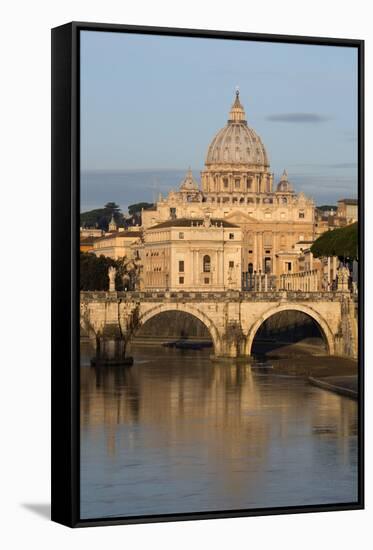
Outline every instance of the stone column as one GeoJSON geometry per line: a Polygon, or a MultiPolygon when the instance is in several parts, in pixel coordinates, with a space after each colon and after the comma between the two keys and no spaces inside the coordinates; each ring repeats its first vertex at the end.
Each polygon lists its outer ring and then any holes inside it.
{"type": "Polygon", "coordinates": [[[254,251],[253,257],[254,255],[253,262],[253,267],[254,271],[257,271],[258,269],[258,236],[256,232],[254,234],[254,242],[253,253],[254,251]]]}
{"type": "Polygon", "coordinates": [[[219,250],[216,250],[214,254],[214,263],[215,264],[211,265],[211,282],[213,285],[217,285],[218,283],[219,262],[219,250]]]}
{"type": "Polygon", "coordinates": [[[194,249],[191,249],[191,268],[190,281],[192,286],[194,285],[194,281],[195,275],[194,271],[195,267],[194,260],[194,249]]]}
{"type": "Polygon", "coordinates": [[[199,263],[198,250],[194,250],[194,277],[195,285],[198,286],[199,284],[199,263]]]}
{"type": "Polygon", "coordinates": [[[272,255],[272,274],[276,276],[277,276],[277,266],[276,255],[278,251],[277,248],[277,234],[275,230],[273,233],[273,237],[272,244],[273,242],[272,255]]]}
{"type": "Polygon", "coordinates": [[[264,260],[265,253],[264,255],[264,241],[263,232],[261,232],[260,235],[260,254],[261,268],[264,274],[265,267],[264,260]]]}
{"type": "Polygon", "coordinates": [[[327,277],[328,287],[328,291],[330,291],[331,281],[330,273],[331,265],[330,257],[328,255],[327,262],[327,277]]]}
{"type": "Polygon", "coordinates": [[[333,258],[333,281],[336,280],[337,274],[337,258],[335,255],[333,258]]]}
{"type": "Polygon", "coordinates": [[[261,232],[259,233],[258,234],[258,265],[259,271],[263,270],[263,233],[261,232]]]}

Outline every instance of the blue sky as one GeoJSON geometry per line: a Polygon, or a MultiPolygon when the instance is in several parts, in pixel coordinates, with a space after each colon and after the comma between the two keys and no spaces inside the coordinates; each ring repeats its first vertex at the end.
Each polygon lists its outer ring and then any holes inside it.
{"type": "MultiPolygon", "coordinates": [[[[353,48],[235,41],[83,31],[81,37],[81,168],[86,174],[82,190],[86,206],[94,206],[98,200],[97,186],[90,186],[90,173],[135,170],[148,171],[185,170],[190,164],[197,179],[203,166],[207,148],[214,135],[226,122],[236,86],[240,88],[240,97],[246,111],[248,123],[261,136],[277,179],[285,167],[296,189],[314,197],[317,203],[333,202],[344,196],[357,196],[357,51],[353,48]]],[[[144,184],[137,189],[118,189],[118,196],[128,194],[127,204],[138,200],[152,200],[151,185],[144,184]]],[[[114,200],[115,188],[109,186],[107,200],[114,200]]],[[[165,187],[160,180],[159,188],[164,191],[165,187]]]]}

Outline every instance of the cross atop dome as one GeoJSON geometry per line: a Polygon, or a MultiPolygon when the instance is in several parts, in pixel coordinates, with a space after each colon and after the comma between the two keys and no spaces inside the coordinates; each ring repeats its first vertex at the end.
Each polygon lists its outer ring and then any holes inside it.
{"type": "Polygon", "coordinates": [[[229,115],[229,122],[238,123],[236,122],[241,122],[246,123],[246,115],[243,107],[240,101],[239,96],[240,92],[238,87],[236,87],[236,91],[235,94],[236,96],[229,115]]]}

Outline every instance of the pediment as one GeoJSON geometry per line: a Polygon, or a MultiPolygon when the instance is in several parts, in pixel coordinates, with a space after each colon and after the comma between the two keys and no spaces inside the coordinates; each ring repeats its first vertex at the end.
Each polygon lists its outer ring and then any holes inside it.
{"type": "Polygon", "coordinates": [[[242,224],[259,223],[256,219],[249,215],[243,212],[238,211],[234,211],[230,213],[224,218],[224,219],[232,223],[238,224],[242,224]]]}

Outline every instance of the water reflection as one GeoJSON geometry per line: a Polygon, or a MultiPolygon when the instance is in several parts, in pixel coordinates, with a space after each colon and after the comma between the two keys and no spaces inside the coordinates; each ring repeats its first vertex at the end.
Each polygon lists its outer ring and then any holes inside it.
{"type": "Polygon", "coordinates": [[[134,350],[135,364],[132,368],[90,368],[87,364],[87,350],[83,349],[81,375],[81,514],[82,518],[133,515],[346,502],[357,501],[357,408],[355,402],[309,385],[301,379],[274,375],[270,369],[252,369],[250,365],[216,364],[209,360],[210,351],[192,352],[159,348],[140,347],[134,350]]]}

